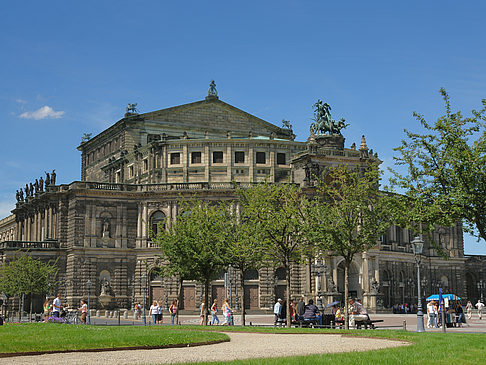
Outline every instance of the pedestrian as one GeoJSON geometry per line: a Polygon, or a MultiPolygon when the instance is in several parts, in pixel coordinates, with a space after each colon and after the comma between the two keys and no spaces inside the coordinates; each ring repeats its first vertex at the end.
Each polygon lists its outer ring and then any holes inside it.
{"type": "Polygon", "coordinates": [[[158,316],[157,320],[158,324],[163,324],[163,308],[162,303],[160,300],[158,303],[158,316]]]}
{"type": "MultiPolygon", "coordinates": [[[[433,309],[435,324],[435,328],[438,328],[439,326],[439,313],[438,303],[434,302],[433,303],[433,309]]],[[[443,325],[441,322],[441,326],[443,325]]],[[[442,320],[441,321],[442,323],[442,320]]]]}
{"type": "Polygon", "coordinates": [[[177,305],[177,300],[173,300],[173,301],[170,307],[169,306],[169,311],[171,318],[171,325],[173,325],[175,324],[175,320],[177,315],[178,306],[177,305]]]}
{"type": "Polygon", "coordinates": [[[44,322],[48,323],[49,313],[49,300],[47,297],[43,305],[44,322]]]}
{"type": "Polygon", "coordinates": [[[157,323],[158,311],[158,305],[156,301],[153,301],[153,303],[150,308],[150,312],[152,316],[153,324],[155,325],[157,323]]]}
{"type": "Polygon", "coordinates": [[[52,312],[53,317],[55,317],[60,318],[60,313],[62,308],[61,299],[61,295],[59,292],[56,297],[53,301],[52,312]]]}
{"type": "Polygon", "coordinates": [[[305,312],[305,299],[302,295],[297,305],[296,316],[298,321],[302,321],[303,320],[303,316],[305,312]]]}
{"type": "Polygon", "coordinates": [[[82,324],[86,324],[87,313],[88,309],[86,301],[84,300],[85,299],[81,300],[81,307],[77,309],[81,311],[81,315],[80,319],[82,324]]]}
{"type": "Polygon", "coordinates": [[[233,321],[233,311],[229,304],[229,300],[227,297],[224,301],[222,308],[223,315],[225,319],[223,325],[232,325],[233,321]]]}
{"type": "Polygon", "coordinates": [[[458,327],[461,327],[462,323],[465,323],[464,312],[462,306],[460,302],[457,302],[456,313],[457,317],[457,321],[458,327]]]}
{"type": "Polygon", "coordinates": [[[274,326],[277,326],[277,324],[281,325],[280,321],[280,317],[282,312],[282,299],[280,298],[279,297],[276,303],[275,302],[273,313],[274,311],[274,326]]]}
{"type": "Polygon", "coordinates": [[[292,300],[290,306],[290,313],[291,323],[295,323],[296,321],[296,307],[295,300],[292,300]]]}
{"type": "Polygon", "coordinates": [[[478,317],[480,321],[482,318],[482,309],[483,309],[485,305],[482,303],[480,299],[478,299],[478,302],[474,305],[477,307],[478,311],[478,317]]]}
{"type": "Polygon", "coordinates": [[[427,305],[426,309],[427,315],[427,328],[432,328],[434,325],[434,316],[433,305],[433,301],[430,301],[427,305]]]}
{"type": "MultiPolygon", "coordinates": [[[[205,312],[206,311],[205,300],[203,299],[201,303],[200,310],[200,325],[202,325],[204,324],[205,312]]],[[[207,322],[206,323],[207,325],[207,322]]]]}
{"type": "Polygon", "coordinates": [[[218,307],[218,303],[217,299],[214,299],[214,301],[210,309],[211,311],[212,318],[211,321],[211,325],[214,325],[216,322],[216,325],[219,325],[220,322],[218,316],[217,317],[218,307]]]}
{"type": "Polygon", "coordinates": [[[472,317],[472,311],[473,307],[471,301],[468,301],[466,306],[467,318],[469,321],[472,317]]]}

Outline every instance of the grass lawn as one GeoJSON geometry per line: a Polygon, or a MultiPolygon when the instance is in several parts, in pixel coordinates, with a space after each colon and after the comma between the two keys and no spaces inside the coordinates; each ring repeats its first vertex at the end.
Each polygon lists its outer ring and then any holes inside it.
{"type": "Polygon", "coordinates": [[[178,344],[186,344],[228,339],[228,335],[212,332],[191,331],[163,326],[93,326],[41,323],[37,324],[8,324],[0,327],[0,353],[71,350],[87,349],[144,346],[162,346],[178,344]]]}
{"type": "MultiPolygon", "coordinates": [[[[264,328],[242,328],[235,327],[231,328],[225,327],[225,330],[283,333],[335,333],[342,334],[347,333],[351,336],[360,336],[403,340],[411,342],[411,346],[363,352],[303,356],[267,359],[244,360],[220,363],[219,364],[339,364],[387,364],[486,364],[486,334],[450,333],[423,333],[409,332],[398,330],[366,330],[356,331],[308,329],[264,328]]],[[[271,343],[269,343],[269,351],[271,351],[271,343]]]]}

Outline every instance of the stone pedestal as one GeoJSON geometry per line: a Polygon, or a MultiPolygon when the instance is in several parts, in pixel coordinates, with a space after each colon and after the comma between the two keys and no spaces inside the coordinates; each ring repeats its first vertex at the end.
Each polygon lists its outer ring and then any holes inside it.
{"type": "Polygon", "coordinates": [[[378,311],[383,310],[383,305],[384,295],[380,293],[376,293],[370,292],[372,293],[367,293],[363,294],[363,305],[367,308],[368,312],[375,313],[378,311]]]}
{"type": "Polygon", "coordinates": [[[317,144],[318,149],[321,148],[327,149],[344,150],[344,146],[345,138],[341,135],[331,134],[333,135],[319,135],[315,136],[315,140],[317,144]]]}

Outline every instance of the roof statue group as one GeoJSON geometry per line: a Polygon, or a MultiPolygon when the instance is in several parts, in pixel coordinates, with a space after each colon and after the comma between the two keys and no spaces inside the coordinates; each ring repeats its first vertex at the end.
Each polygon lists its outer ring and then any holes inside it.
{"type": "Polygon", "coordinates": [[[28,198],[32,197],[36,194],[44,191],[44,186],[47,187],[51,185],[55,185],[56,181],[56,174],[54,169],[51,174],[45,172],[46,176],[45,181],[42,176],[33,183],[26,184],[24,190],[21,188],[16,191],[16,198],[18,203],[24,202],[28,198]],[[23,195],[25,191],[25,196],[23,195]]]}
{"type": "Polygon", "coordinates": [[[332,120],[330,111],[331,109],[330,104],[324,103],[319,99],[313,106],[315,107],[314,112],[314,122],[310,125],[310,129],[311,133],[316,134],[323,134],[327,133],[331,135],[341,135],[341,130],[347,127],[350,124],[346,124],[344,118],[342,118],[338,121],[332,120]]]}

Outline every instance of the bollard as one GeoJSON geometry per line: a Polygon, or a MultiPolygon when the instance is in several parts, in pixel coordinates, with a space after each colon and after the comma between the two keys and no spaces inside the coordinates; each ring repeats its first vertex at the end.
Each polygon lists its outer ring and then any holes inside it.
{"type": "Polygon", "coordinates": [[[105,318],[109,318],[109,311],[106,310],[105,313],[105,318]]]}
{"type": "Polygon", "coordinates": [[[100,317],[100,310],[97,310],[96,313],[96,317],[100,317]]]}
{"type": "Polygon", "coordinates": [[[136,320],[138,319],[138,316],[136,311],[134,311],[133,315],[133,319],[136,320]]]}
{"type": "Polygon", "coordinates": [[[123,315],[124,319],[128,319],[128,310],[125,309],[123,315]]]}
{"type": "Polygon", "coordinates": [[[407,331],[406,326],[406,320],[403,320],[403,330],[406,331],[407,331]]]}
{"type": "Polygon", "coordinates": [[[120,320],[121,322],[120,310],[119,308],[117,312],[118,326],[119,326],[121,325],[120,320]]]}

